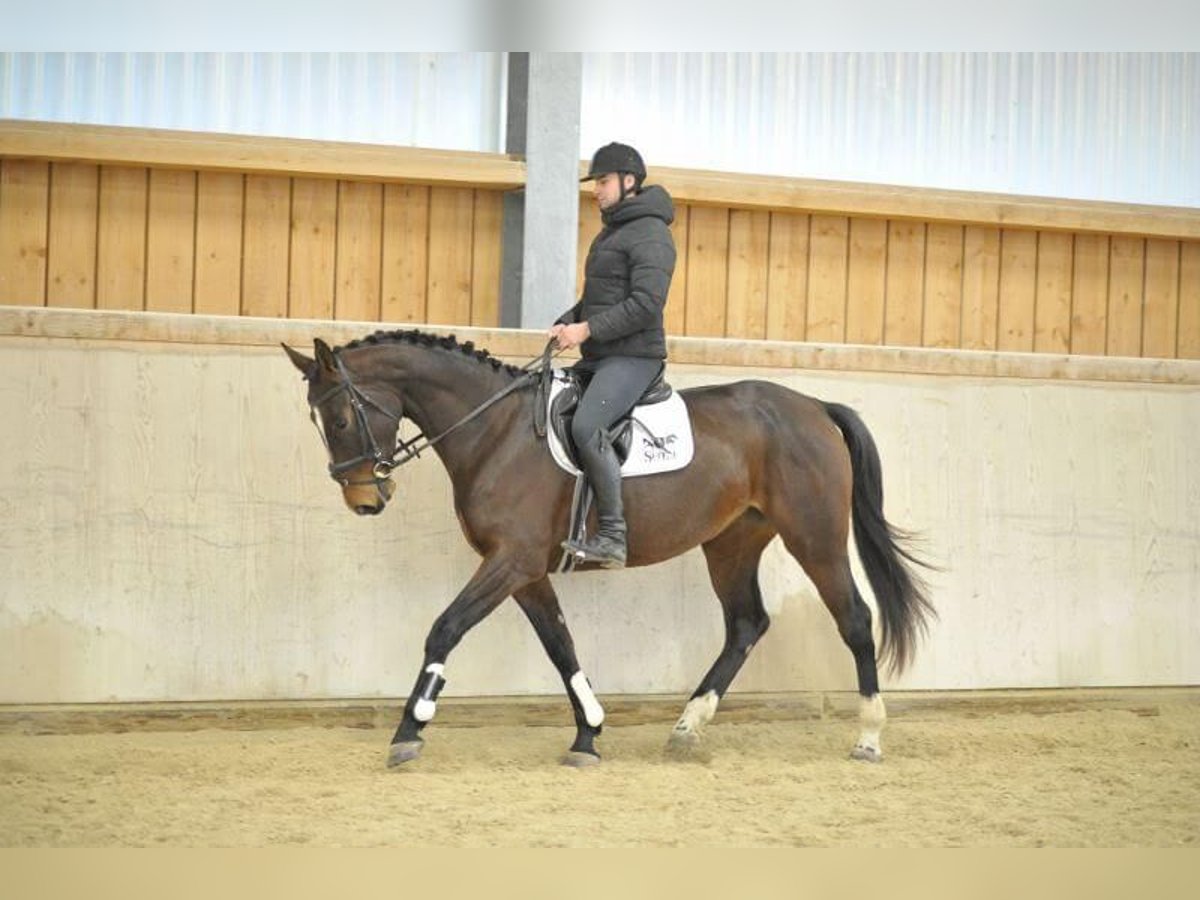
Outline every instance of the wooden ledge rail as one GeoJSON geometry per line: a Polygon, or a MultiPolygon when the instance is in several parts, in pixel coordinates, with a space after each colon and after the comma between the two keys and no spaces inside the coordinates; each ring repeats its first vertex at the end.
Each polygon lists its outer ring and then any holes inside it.
{"type": "Polygon", "coordinates": [[[176,168],[375,181],[391,181],[478,188],[511,189],[525,184],[525,163],[506,155],[379,145],[209,133],[0,119],[0,156],[119,165],[176,168]]]}
{"type": "Polygon", "coordinates": [[[650,167],[647,181],[661,183],[677,201],[701,205],[767,209],[876,218],[897,218],[1026,229],[1111,233],[1180,239],[1200,239],[1200,208],[1156,206],[834,181],[787,177],[650,167]]]}
{"type": "MultiPolygon", "coordinates": [[[[798,371],[844,371],[915,375],[1200,386],[1200,361],[890,347],[774,341],[673,337],[668,339],[670,366],[798,371]]],[[[380,330],[415,327],[439,334],[451,333],[510,362],[521,364],[540,355],[546,343],[545,333],[539,330],[363,322],[208,316],[185,314],[55,309],[39,307],[0,307],[0,341],[27,338],[255,347],[277,350],[281,341],[302,349],[310,347],[314,336],[338,345],[380,330]]]]}

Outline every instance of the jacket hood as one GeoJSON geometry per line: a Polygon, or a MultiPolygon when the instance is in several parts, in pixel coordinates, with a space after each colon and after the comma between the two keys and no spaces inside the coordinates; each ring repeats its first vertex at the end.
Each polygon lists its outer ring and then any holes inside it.
{"type": "Polygon", "coordinates": [[[629,196],[618,204],[601,214],[602,222],[606,225],[619,225],[638,218],[652,216],[660,219],[669,225],[674,220],[674,209],[672,200],[668,192],[659,185],[651,185],[644,188],[639,193],[629,196]]]}

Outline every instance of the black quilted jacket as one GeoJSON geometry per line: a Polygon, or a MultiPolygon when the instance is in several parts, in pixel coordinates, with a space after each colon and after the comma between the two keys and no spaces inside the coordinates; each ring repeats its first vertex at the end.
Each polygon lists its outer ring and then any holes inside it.
{"type": "Polygon", "coordinates": [[[560,324],[588,321],[591,336],[580,348],[586,360],[618,355],[666,359],[663,312],[676,258],[675,246],[668,227],[674,217],[673,205],[667,190],[653,184],[601,214],[604,227],[591,244],[586,261],[583,297],[558,319],[560,324]]]}

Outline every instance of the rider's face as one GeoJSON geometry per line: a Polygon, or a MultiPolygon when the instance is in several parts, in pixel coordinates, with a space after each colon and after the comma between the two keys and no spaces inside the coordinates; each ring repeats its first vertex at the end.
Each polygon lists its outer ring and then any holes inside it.
{"type": "Polygon", "coordinates": [[[618,203],[621,199],[620,180],[623,177],[627,179],[627,188],[632,188],[633,176],[623,176],[617,173],[609,173],[596,177],[593,186],[593,193],[600,210],[606,210],[618,203]]]}

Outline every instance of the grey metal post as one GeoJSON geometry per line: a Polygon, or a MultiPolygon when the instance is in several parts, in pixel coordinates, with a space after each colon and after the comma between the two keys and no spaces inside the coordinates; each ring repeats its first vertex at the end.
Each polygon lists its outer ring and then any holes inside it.
{"type": "MultiPolygon", "coordinates": [[[[579,53],[532,52],[528,54],[528,81],[525,140],[527,179],[524,193],[522,266],[515,276],[520,282],[520,307],[517,314],[502,300],[502,325],[547,329],[557,315],[574,303],[579,199],[579,123],[581,104],[582,61],[579,53]]],[[[513,276],[507,251],[503,281],[507,287],[513,276]]],[[[505,245],[510,243],[506,217],[505,245]]]]}

